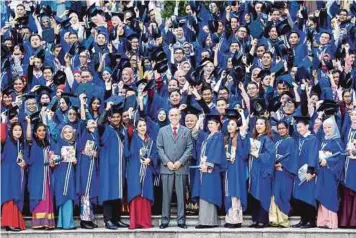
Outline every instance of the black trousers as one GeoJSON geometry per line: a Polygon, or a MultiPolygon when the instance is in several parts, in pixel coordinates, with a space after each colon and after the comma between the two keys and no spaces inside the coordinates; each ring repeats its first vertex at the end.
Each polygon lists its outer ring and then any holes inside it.
{"type": "Polygon", "coordinates": [[[108,200],[110,201],[105,201],[103,204],[103,208],[104,222],[112,221],[114,223],[118,222],[120,218],[121,212],[121,200],[108,200]]]}
{"type": "Polygon", "coordinates": [[[249,204],[251,208],[252,214],[252,221],[255,223],[259,223],[268,224],[269,222],[268,213],[269,212],[264,210],[259,200],[255,199],[253,196],[249,196],[251,197],[251,203],[249,204]]]}
{"type": "Polygon", "coordinates": [[[299,210],[297,210],[300,214],[301,218],[301,222],[306,223],[308,222],[316,224],[316,219],[317,211],[315,207],[311,205],[300,200],[296,200],[297,208],[299,210]]]}

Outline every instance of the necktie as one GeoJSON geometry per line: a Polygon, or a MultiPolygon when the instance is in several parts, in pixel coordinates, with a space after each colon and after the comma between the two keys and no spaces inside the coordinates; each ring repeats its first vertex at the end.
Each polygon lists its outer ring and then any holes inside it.
{"type": "Polygon", "coordinates": [[[177,133],[177,127],[174,127],[173,130],[173,136],[176,138],[178,134],[177,133]]]}

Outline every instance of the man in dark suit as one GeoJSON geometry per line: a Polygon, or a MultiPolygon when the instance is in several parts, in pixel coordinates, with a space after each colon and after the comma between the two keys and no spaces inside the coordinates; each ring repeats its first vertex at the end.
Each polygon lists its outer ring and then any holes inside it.
{"type": "Polygon", "coordinates": [[[177,220],[178,226],[182,228],[187,228],[185,221],[185,198],[184,193],[189,169],[187,161],[192,154],[193,147],[191,135],[189,129],[179,124],[181,114],[179,110],[173,107],[169,112],[169,116],[170,124],[160,129],[157,139],[157,147],[161,163],[161,167],[160,172],[162,180],[163,199],[162,210],[162,218],[160,228],[163,229],[169,226],[170,218],[171,199],[174,185],[176,192],[178,205],[177,220]]]}

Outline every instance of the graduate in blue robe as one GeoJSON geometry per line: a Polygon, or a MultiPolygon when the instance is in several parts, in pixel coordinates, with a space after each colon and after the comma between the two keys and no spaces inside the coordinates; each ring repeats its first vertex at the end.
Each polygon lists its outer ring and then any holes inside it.
{"type": "Polygon", "coordinates": [[[289,136],[289,126],[287,122],[283,121],[277,123],[277,128],[279,136],[278,140],[275,144],[276,157],[275,158],[275,169],[273,183],[273,194],[270,211],[269,218],[270,224],[274,226],[289,227],[288,216],[291,209],[290,201],[292,196],[292,191],[293,187],[294,179],[297,173],[297,149],[295,140],[289,136]]]}
{"type": "Polygon", "coordinates": [[[23,143],[24,133],[21,124],[16,122],[11,125],[9,133],[6,137],[5,143],[3,147],[3,151],[1,155],[1,195],[2,217],[2,226],[7,228],[5,230],[15,231],[25,230],[25,222],[22,216],[21,212],[23,208],[24,198],[24,191],[26,183],[25,169],[26,165],[26,160],[24,150],[24,141],[23,143]]]}
{"type": "Polygon", "coordinates": [[[230,116],[228,111],[227,113],[230,118],[227,128],[229,135],[225,137],[225,147],[227,162],[227,168],[225,176],[225,208],[226,214],[224,227],[231,228],[240,228],[243,221],[243,213],[247,208],[247,191],[248,169],[248,162],[250,147],[250,139],[248,135],[245,135],[238,130],[241,125],[241,116],[233,110],[235,115],[230,116]]]}
{"type": "Polygon", "coordinates": [[[61,130],[60,136],[56,145],[55,154],[60,156],[61,160],[59,164],[55,166],[52,177],[52,181],[56,204],[56,206],[59,210],[57,225],[57,227],[65,229],[71,229],[75,228],[75,225],[73,217],[73,212],[74,202],[76,198],[75,187],[75,172],[74,167],[77,162],[76,155],[75,142],[76,138],[74,128],[69,125],[65,125],[61,130]],[[74,154],[69,155],[64,152],[63,147],[71,148],[74,154]]]}
{"type": "Polygon", "coordinates": [[[253,223],[250,227],[262,228],[268,226],[268,212],[270,207],[270,203],[272,195],[272,181],[273,177],[274,155],[274,144],[270,135],[270,127],[268,121],[265,117],[258,117],[254,131],[254,139],[258,140],[261,143],[259,151],[255,144],[251,144],[249,167],[249,191],[251,195],[252,219],[253,223]]]}
{"type": "Polygon", "coordinates": [[[210,133],[208,137],[204,141],[202,145],[200,157],[198,161],[200,169],[196,169],[196,173],[194,177],[194,184],[192,194],[192,198],[199,198],[199,224],[195,228],[209,228],[218,226],[218,217],[217,208],[221,208],[223,202],[222,199],[222,191],[221,172],[226,169],[226,161],[223,136],[219,129],[221,127],[220,116],[218,112],[214,112],[207,116],[208,126],[210,133]]]}
{"type": "Polygon", "coordinates": [[[299,207],[298,211],[300,211],[301,217],[301,221],[297,224],[292,227],[308,228],[316,226],[316,202],[314,194],[315,188],[315,172],[318,162],[318,154],[320,143],[315,135],[312,135],[309,129],[309,117],[301,116],[295,116],[296,123],[298,134],[297,132],[295,138],[298,148],[298,171],[303,166],[307,166],[307,169],[305,179],[301,180],[296,176],[294,183],[293,198],[297,200],[299,207]]]}
{"type": "Polygon", "coordinates": [[[151,206],[154,201],[154,192],[153,175],[154,169],[157,165],[157,153],[156,144],[154,140],[147,135],[147,128],[145,120],[141,118],[136,123],[136,130],[133,135],[131,142],[130,149],[131,153],[127,163],[127,180],[131,182],[128,185],[128,201],[130,204],[130,229],[141,228],[148,228],[152,227],[151,218],[151,206]]]}
{"type": "Polygon", "coordinates": [[[344,156],[343,154],[344,148],[336,122],[335,117],[331,116],[323,122],[323,127],[325,135],[320,147],[319,160],[317,171],[317,179],[315,189],[315,197],[320,204],[318,209],[317,222],[317,227],[325,227],[333,229],[338,228],[338,218],[337,213],[339,209],[339,205],[338,186],[341,181],[344,164],[344,156]],[[330,157],[330,156],[335,155],[337,156],[330,157]],[[338,156],[337,153],[341,153],[338,156]]]}
{"type": "Polygon", "coordinates": [[[346,158],[344,166],[344,177],[342,183],[342,194],[340,210],[339,215],[339,227],[356,227],[356,215],[355,211],[356,207],[356,160],[354,155],[355,153],[355,148],[353,144],[356,139],[356,110],[354,107],[350,114],[348,123],[346,126],[345,133],[342,133],[344,145],[346,146],[346,149],[349,154],[346,158]]]}
{"type": "Polygon", "coordinates": [[[99,204],[104,205],[104,221],[107,229],[116,229],[120,226],[128,226],[120,221],[120,216],[119,212],[121,209],[120,201],[123,197],[123,192],[125,181],[125,171],[126,159],[129,155],[130,151],[129,152],[128,138],[126,130],[120,127],[121,123],[122,104],[116,105],[112,107],[113,102],[109,102],[104,112],[98,120],[98,127],[100,139],[100,144],[99,167],[100,173],[99,184],[100,188],[99,195],[99,204]],[[108,117],[110,124],[105,123],[107,117],[108,117]]]}

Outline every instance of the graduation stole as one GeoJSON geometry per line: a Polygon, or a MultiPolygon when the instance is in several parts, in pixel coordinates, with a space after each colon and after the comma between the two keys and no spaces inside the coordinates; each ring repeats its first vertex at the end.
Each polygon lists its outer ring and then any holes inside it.
{"type": "MultiPolygon", "coordinates": [[[[73,162],[69,162],[67,166],[67,169],[65,178],[65,182],[63,191],[63,195],[66,196],[68,192],[69,182],[71,171],[71,170],[73,166],[73,162]]],[[[74,143],[74,149],[76,152],[76,143],[74,143]]]]}
{"type": "Polygon", "coordinates": [[[149,137],[148,139],[144,141],[144,143],[143,147],[140,148],[140,159],[141,163],[139,175],[140,175],[140,183],[142,184],[141,193],[142,194],[143,194],[143,190],[145,178],[146,177],[147,167],[148,165],[143,164],[142,162],[147,158],[150,156],[153,144],[153,142],[149,137]]]}
{"type": "MultiPolygon", "coordinates": [[[[44,175],[43,177],[42,194],[42,200],[45,200],[46,196],[46,186],[49,170],[49,166],[44,166],[44,172],[43,170],[44,175]]],[[[44,148],[43,149],[43,155],[44,163],[45,165],[50,163],[49,160],[49,146],[48,146],[44,148]]],[[[48,181],[50,185],[50,178],[48,181]]]]}
{"type": "MultiPolygon", "coordinates": [[[[355,130],[351,128],[350,129],[350,130],[348,134],[348,145],[349,147],[349,144],[353,144],[350,146],[353,146],[354,139],[356,134],[356,130],[355,130]]],[[[346,185],[346,182],[348,171],[350,160],[350,156],[346,156],[345,167],[345,171],[344,182],[346,185]]]]}
{"type": "MultiPolygon", "coordinates": [[[[18,153],[16,163],[20,166],[20,165],[23,161],[24,160],[23,157],[23,153],[21,149],[19,148],[23,146],[21,145],[19,140],[17,140],[17,155],[18,153]]],[[[24,183],[24,168],[20,167],[21,174],[21,191],[22,191],[24,183]]]]}
{"type": "MultiPolygon", "coordinates": [[[[94,165],[95,161],[94,156],[91,156],[89,171],[87,181],[85,192],[85,197],[89,197],[89,192],[92,179],[93,169],[94,171],[94,165]]],[[[94,133],[90,133],[91,136],[95,144],[95,138],[94,133]]],[[[96,144],[93,149],[94,149],[95,152],[97,148],[96,144]]]]}

